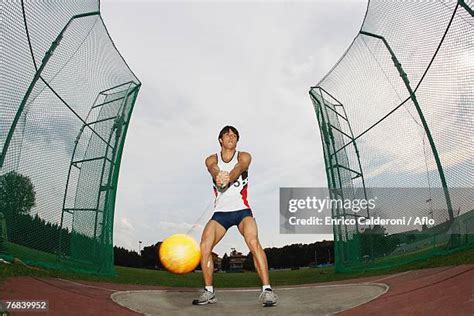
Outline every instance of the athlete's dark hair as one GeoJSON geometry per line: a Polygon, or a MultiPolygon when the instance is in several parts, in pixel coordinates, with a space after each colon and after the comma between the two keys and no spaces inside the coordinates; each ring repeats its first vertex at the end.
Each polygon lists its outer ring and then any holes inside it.
{"type": "Polygon", "coordinates": [[[230,130],[235,134],[237,135],[237,142],[240,138],[238,130],[234,127],[228,125],[223,128],[222,129],[219,134],[218,139],[219,141],[223,136],[223,135],[229,131],[230,130]]]}

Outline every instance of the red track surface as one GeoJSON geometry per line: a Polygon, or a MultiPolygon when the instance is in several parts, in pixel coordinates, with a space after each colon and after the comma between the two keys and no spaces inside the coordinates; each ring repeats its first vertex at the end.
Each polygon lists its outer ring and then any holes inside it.
{"type": "MultiPolygon", "coordinates": [[[[341,315],[450,315],[474,315],[474,265],[461,265],[463,266],[448,267],[411,271],[406,273],[334,282],[332,284],[373,282],[386,284],[391,287],[387,293],[372,301],[341,313],[341,315]]],[[[30,300],[49,299],[49,310],[48,315],[136,315],[138,314],[116,304],[109,298],[114,291],[148,289],[163,289],[163,287],[151,286],[123,285],[119,284],[69,281],[58,279],[40,279],[29,277],[18,277],[7,280],[0,288],[0,299],[30,300]]],[[[26,313],[11,313],[10,315],[33,315],[30,312],[26,313]]],[[[34,315],[39,315],[44,313],[35,313],[34,315]]]]}
{"type": "Polygon", "coordinates": [[[344,316],[355,315],[461,315],[474,315],[474,265],[461,265],[463,266],[448,267],[411,271],[408,273],[379,281],[390,286],[389,292],[372,301],[339,314],[344,316]]]}

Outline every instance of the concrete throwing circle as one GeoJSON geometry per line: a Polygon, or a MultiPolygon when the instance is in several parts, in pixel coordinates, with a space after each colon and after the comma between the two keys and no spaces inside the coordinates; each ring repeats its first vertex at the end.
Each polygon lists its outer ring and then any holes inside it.
{"type": "Polygon", "coordinates": [[[217,304],[197,306],[192,304],[192,300],[197,297],[198,291],[190,292],[186,291],[164,290],[122,291],[111,294],[112,300],[120,305],[140,313],[148,315],[191,315],[195,316],[202,315],[240,315],[247,314],[270,315],[326,315],[342,311],[368,302],[378,297],[388,291],[388,285],[377,283],[368,283],[364,284],[325,285],[317,286],[287,287],[274,288],[275,293],[279,296],[278,306],[263,308],[257,299],[261,291],[246,289],[238,289],[216,290],[217,304]]]}

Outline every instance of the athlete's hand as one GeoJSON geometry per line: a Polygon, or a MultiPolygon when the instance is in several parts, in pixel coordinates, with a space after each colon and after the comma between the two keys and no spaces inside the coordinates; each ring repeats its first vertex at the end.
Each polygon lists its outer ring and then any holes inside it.
{"type": "Polygon", "coordinates": [[[217,174],[216,179],[216,184],[218,188],[222,187],[222,171],[221,171],[217,174]]]}
{"type": "Polygon", "coordinates": [[[222,174],[222,186],[225,187],[229,184],[230,180],[230,176],[229,172],[225,171],[223,171],[222,174]]]}
{"type": "Polygon", "coordinates": [[[226,187],[230,180],[230,177],[228,172],[226,171],[220,171],[216,178],[216,183],[219,188],[223,188],[226,187]]]}

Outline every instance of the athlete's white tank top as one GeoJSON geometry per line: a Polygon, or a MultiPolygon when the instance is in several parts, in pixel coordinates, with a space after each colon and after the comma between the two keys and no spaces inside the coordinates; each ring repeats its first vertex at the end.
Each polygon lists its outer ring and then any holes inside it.
{"type": "MultiPolygon", "coordinates": [[[[214,208],[216,212],[227,212],[240,210],[250,208],[247,199],[248,176],[248,172],[244,171],[234,183],[224,190],[218,189],[215,182],[213,185],[215,195],[214,208]]],[[[221,156],[221,153],[217,153],[217,164],[220,170],[230,172],[238,162],[238,157],[239,153],[237,150],[229,162],[224,162],[221,156]]]]}

